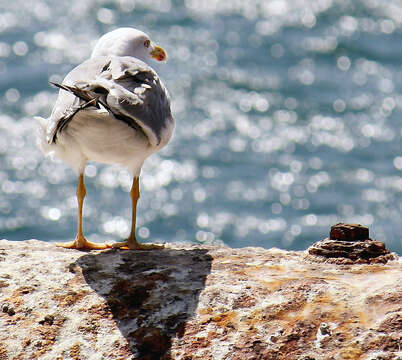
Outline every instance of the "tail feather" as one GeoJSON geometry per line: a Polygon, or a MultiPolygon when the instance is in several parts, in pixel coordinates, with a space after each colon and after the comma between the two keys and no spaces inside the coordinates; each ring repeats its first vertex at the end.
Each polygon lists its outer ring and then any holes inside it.
{"type": "Polygon", "coordinates": [[[50,155],[55,152],[52,146],[49,142],[48,143],[47,136],[47,127],[48,119],[43,118],[35,115],[34,119],[38,122],[37,135],[37,145],[44,155],[50,155]]]}

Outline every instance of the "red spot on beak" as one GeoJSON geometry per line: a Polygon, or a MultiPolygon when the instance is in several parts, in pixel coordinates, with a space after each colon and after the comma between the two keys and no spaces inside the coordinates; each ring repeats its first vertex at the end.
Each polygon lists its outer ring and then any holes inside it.
{"type": "Polygon", "coordinates": [[[152,51],[151,52],[151,56],[158,61],[163,61],[167,58],[165,50],[162,47],[155,45],[152,51]]]}

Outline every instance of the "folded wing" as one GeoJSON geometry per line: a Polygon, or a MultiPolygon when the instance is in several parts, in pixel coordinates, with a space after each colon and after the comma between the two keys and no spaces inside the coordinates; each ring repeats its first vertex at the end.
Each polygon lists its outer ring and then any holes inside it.
{"type": "Polygon", "coordinates": [[[49,143],[57,142],[57,138],[63,131],[77,112],[83,111],[89,107],[105,108],[117,121],[123,121],[135,131],[142,131],[148,139],[151,146],[158,146],[164,129],[171,119],[170,102],[169,96],[165,87],[154,70],[140,60],[130,57],[113,57],[99,57],[88,60],[75,68],[67,75],[62,84],[53,83],[61,89],[50,119],[47,130],[47,139],[49,143]]]}

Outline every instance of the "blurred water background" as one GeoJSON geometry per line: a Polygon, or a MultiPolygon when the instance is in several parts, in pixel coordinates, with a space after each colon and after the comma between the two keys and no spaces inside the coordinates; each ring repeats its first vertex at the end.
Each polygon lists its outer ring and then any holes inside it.
{"type": "MultiPolygon", "coordinates": [[[[226,244],[233,247],[254,246],[301,249],[327,236],[330,225],[341,221],[361,223],[370,227],[372,237],[386,242],[390,249],[402,253],[402,151],[401,147],[402,121],[402,2],[398,0],[195,0],[99,1],[0,0],[0,238],[15,240],[35,238],[47,241],[71,240],[76,230],[76,174],[64,163],[43,158],[35,144],[35,115],[48,117],[57,94],[48,81],[61,81],[66,73],[89,56],[91,47],[100,35],[116,27],[133,26],[147,32],[153,40],[168,51],[168,63],[154,65],[170,91],[177,127],[173,141],[161,152],[149,158],[143,169],[138,216],[138,234],[141,241],[189,241],[197,243],[226,244]]],[[[100,241],[121,239],[129,233],[131,176],[121,167],[90,164],[86,171],[87,194],[84,212],[84,231],[89,239],[100,241]]]]}

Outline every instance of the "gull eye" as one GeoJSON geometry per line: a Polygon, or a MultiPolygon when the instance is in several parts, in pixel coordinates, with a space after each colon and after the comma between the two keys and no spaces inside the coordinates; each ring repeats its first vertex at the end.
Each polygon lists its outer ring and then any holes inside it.
{"type": "Polygon", "coordinates": [[[144,41],[144,45],[147,49],[150,45],[150,39],[149,41],[148,39],[144,41]]]}

